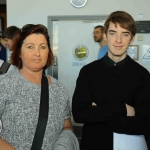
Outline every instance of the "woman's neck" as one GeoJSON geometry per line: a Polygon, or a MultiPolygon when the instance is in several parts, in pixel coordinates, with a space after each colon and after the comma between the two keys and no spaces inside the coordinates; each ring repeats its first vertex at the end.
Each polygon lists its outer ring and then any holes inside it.
{"type": "Polygon", "coordinates": [[[38,72],[36,71],[32,71],[24,69],[20,69],[20,73],[29,81],[36,84],[41,85],[42,71],[43,70],[38,71],[38,72]]]}

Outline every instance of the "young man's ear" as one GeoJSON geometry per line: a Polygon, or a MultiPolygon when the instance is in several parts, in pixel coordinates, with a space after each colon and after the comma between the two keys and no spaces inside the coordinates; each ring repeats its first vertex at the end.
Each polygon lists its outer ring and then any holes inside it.
{"type": "Polygon", "coordinates": [[[105,33],[103,33],[103,37],[104,41],[107,41],[107,38],[105,33]]]}
{"type": "Polygon", "coordinates": [[[135,36],[133,36],[130,42],[131,45],[134,41],[135,39],[135,36]]]}

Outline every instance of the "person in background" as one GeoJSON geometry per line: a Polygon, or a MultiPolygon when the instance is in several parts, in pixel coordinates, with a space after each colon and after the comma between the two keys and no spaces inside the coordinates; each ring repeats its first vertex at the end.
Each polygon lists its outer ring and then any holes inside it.
{"type": "MultiPolygon", "coordinates": [[[[7,57],[6,59],[7,55],[7,51],[9,54],[9,52],[12,52],[12,47],[13,41],[15,38],[15,36],[19,30],[19,28],[15,26],[10,26],[4,30],[2,34],[2,40],[3,46],[1,46],[0,55],[0,68],[2,67],[3,63],[7,61],[7,57]],[[8,48],[9,51],[8,52],[7,49],[5,48],[8,48]]],[[[8,71],[12,70],[13,68],[14,70],[14,66],[12,65],[11,64],[7,70],[8,71]]],[[[10,62],[9,60],[8,62],[10,62]]]]}
{"type": "MultiPolygon", "coordinates": [[[[0,45],[0,75],[3,74],[2,69],[3,71],[3,66],[7,60],[7,46],[11,52],[11,46],[12,48],[13,39],[15,38],[15,34],[16,35],[19,28],[15,26],[11,26],[7,28],[3,31],[1,40],[0,45]]],[[[8,62],[7,65],[6,64],[4,71],[5,69],[4,73],[8,72],[13,69],[14,69],[14,66],[9,63],[11,62],[8,62]]],[[[0,133],[2,129],[2,124],[0,119],[0,133]]]]}
{"type": "Polygon", "coordinates": [[[0,39],[0,60],[5,61],[6,61],[6,47],[4,45],[4,41],[1,37],[0,39]]]}
{"type": "Polygon", "coordinates": [[[17,33],[19,29],[18,27],[14,26],[10,26],[6,28],[3,32],[2,37],[4,41],[4,45],[11,51],[12,49],[13,39],[17,33]]]}
{"type": "Polygon", "coordinates": [[[112,150],[148,150],[148,145],[146,142],[145,136],[149,136],[150,132],[149,130],[150,124],[150,75],[148,70],[138,63],[129,57],[126,53],[129,45],[134,42],[136,31],[136,27],[135,22],[131,15],[124,11],[113,11],[109,16],[104,25],[105,29],[104,37],[107,41],[108,49],[108,53],[101,59],[93,62],[81,68],[79,75],[77,79],[75,90],[73,95],[72,104],[72,111],[73,117],[75,122],[84,124],[82,132],[81,150],[101,149],[112,150]]]}
{"type": "MultiPolygon", "coordinates": [[[[42,147],[39,149],[50,150],[59,150],[57,149],[66,150],[79,150],[79,147],[77,139],[72,130],[72,125],[70,117],[70,108],[68,92],[65,86],[57,80],[51,76],[46,76],[42,75],[43,69],[45,69],[53,64],[53,56],[52,51],[50,47],[50,41],[47,29],[45,26],[42,25],[26,24],[20,31],[13,42],[11,59],[11,63],[15,66],[14,70],[0,76],[0,118],[2,121],[3,126],[2,131],[0,135],[0,150],[6,149],[11,150],[17,149],[18,150],[30,150],[32,146],[33,139],[35,135],[36,128],[38,121],[39,109],[40,105],[41,87],[41,80],[45,77],[48,82],[49,94],[48,93],[49,100],[48,119],[44,136],[42,147]]],[[[45,120],[44,115],[42,118],[43,122],[45,120]]],[[[38,138],[42,135],[38,134],[38,138]]]]}
{"type": "Polygon", "coordinates": [[[108,51],[108,47],[103,35],[104,35],[104,27],[100,25],[99,25],[95,27],[93,33],[93,35],[94,41],[99,43],[100,47],[98,54],[98,59],[100,59],[105,56],[108,51]]]}

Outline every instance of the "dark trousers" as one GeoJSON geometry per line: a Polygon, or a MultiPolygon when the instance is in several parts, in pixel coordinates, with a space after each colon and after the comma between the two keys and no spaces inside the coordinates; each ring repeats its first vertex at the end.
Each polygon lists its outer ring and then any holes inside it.
{"type": "Polygon", "coordinates": [[[83,128],[82,133],[82,137],[80,145],[80,149],[83,150],[113,150],[113,133],[110,131],[109,131],[107,127],[101,124],[97,124],[93,125],[84,125],[83,128]]]}

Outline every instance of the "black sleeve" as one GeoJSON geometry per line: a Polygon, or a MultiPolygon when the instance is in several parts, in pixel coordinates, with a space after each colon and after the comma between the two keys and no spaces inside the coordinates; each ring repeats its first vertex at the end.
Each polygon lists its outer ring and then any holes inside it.
{"type": "Polygon", "coordinates": [[[138,88],[138,92],[136,96],[136,98],[133,106],[135,110],[135,116],[132,117],[126,116],[119,117],[108,123],[113,132],[129,134],[140,135],[140,134],[149,135],[150,133],[150,129],[149,131],[150,125],[150,91],[149,93],[150,87],[150,75],[148,74],[144,77],[143,77],[138,88]]]}
{"type": "Polygon", "coordinates": [[[92,102],[94,102],[94,97],[93,99],[92,92],[90,82],[90,76],[88,72],[84,67],[81,70],[77,79],[76,86],[73,96],[72,103],[72,110],[74,121],[78,123],[92,123],[103,122],[112,120],[117,116],[126,116],[126,108],[125,103],[118,103],[110,106],[100,105],[96,106],[92,106],[92,102]]]}
{"type": "Polygon", "coordinates": [[[135,116],[141,118],[148,120],[150,120],[150,75],[149,73],[145,75],[142,79],[139,87],[138,90],[135,101],[134,102],[134,106],[133,106],[135,110],[135,116]]]}
{"type": "Polygon", "coordinates": [[[125,117],[121,117],[118,119],[113,120],[110,124],[110,122],[106,124],[110,126],[110,128],[113,132],[125,134],[138,135],[146,135],[150,134],[150,129],[149,131],[150,126],[150,122],[149,120],[145,120],[137,117],[135,116],[131,117],[127,116],[125,117]]]}

